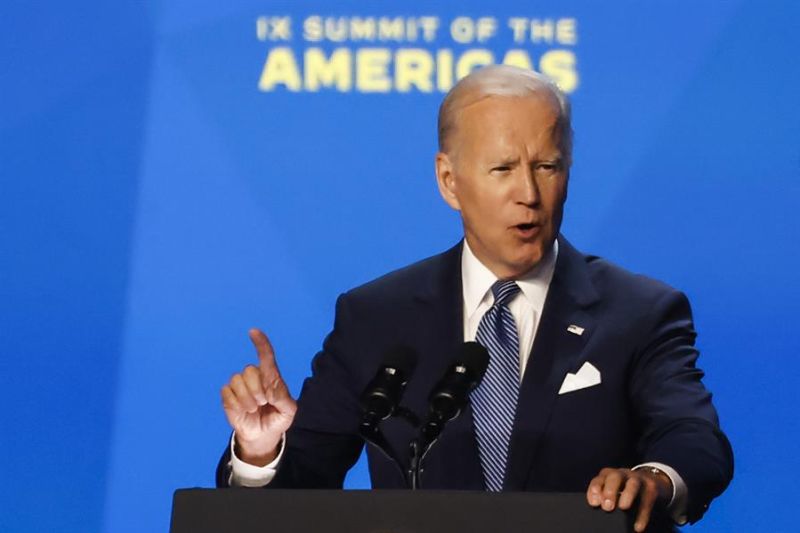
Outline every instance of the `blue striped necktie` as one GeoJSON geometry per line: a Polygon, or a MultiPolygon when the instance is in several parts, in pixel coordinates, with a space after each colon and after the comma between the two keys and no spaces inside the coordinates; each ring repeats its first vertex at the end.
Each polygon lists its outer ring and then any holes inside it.
{"type": "Polygon", "coordinates": [[[502,490],[506,470],[509,444],[519,392],[519,340],[515,321],[506,304],[521,290],[514,281],[497,281],[491,288],[494,298],[494,303],[481,319],[475,340],[488,349],[490,357],[488,367],[482,382],[471,394],[473,419],[484,476],[486,490],[496,492],[502,490]]]}

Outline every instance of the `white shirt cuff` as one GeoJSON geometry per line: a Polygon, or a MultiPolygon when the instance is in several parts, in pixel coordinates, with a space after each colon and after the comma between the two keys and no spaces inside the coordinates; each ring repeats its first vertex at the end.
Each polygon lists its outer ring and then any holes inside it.
{"type": "Polygon", "coordinates": [[[653,467],[657,468],[663,472],[670,478],[673,489],[673,493],[667,508],[674,522],[679,525],[683,525],[687,523],[688,519],[686,513],[688,502],[688,490],[684,481],[677,471],[665,464],[656,462],[647,462],[635,466],[632,470],[648,467],[653,467]]]}
{"type": "Polygon", "coordinates": [[[275,475],[284,451],[286,436],[282,435],[279,452],[276,458],[268,464],[262,467],[255,466],[245,462],[238,458],[235,453],[235,433],[231,436],[230,447],[230,470],[229,485],[241,487],[261,487],[270,483],[275,475]]]}

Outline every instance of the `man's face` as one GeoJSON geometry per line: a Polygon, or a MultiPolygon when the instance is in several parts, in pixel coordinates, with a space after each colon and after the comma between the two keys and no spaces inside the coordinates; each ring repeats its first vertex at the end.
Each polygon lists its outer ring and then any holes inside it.
{"type": "Polygon", "coordinates": [[[446,152],[437,154],[436,162],[437,178],[441,194],[450,206],[461,212],[466,239],[477,258],[501,279],[516,278],[533,268],[551,248],[560,228],[568,181],[567,154],[561,154],[557,127],[558,105],[545,96],[534,95],[523,97],[490,96],[457,110],[456,124],[446,152]]]}

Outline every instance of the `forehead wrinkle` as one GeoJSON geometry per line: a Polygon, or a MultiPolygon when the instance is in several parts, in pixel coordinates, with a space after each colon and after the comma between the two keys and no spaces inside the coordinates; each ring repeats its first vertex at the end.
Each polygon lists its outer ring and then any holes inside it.
{"type": "MultiPolygon", "coordinates": [[[[554,106],[549,110],[543,110],[541,120],[532,121],[520,119],[521,113],[508,116],[507,112],[499,112],[490,107],[479,120],[492,125],[499,124],[503,125],[491,133],[500,150],[490,156],[492,160],[506,159],[504,160],[521,159],[532,161],[538,159],[545,155],[550,159],[563,156],[563,151],[558,133],[559,127],[558,108],[554,106]],[[518,138],[532,139],[532,145],[519,146],[518,138]],[[553,114],[548,116],[548,111],[553,114]],[[530,133],[535,133],[531,138],[530,133]],[[502,156],[496,155],[502,152],[502,156]],[[496,116],[501,113],[501,117],[496,116]]],[[[466,143],[469,136],[465,139],[458,134],[464,121],[463,114],[472,107],[491,98],[522,101],[533,97],[537,103],[545,101],[538,94],[521,97],[513,97],[479,94],[472,98],[466,99],[453,113],[454,119],[449,136],[459,142],[452,142],[448,153],[456,159],[459,148],[469,149],[466,143]]],[[[471,129],[466,126],[465,131],[471,129]]]]}

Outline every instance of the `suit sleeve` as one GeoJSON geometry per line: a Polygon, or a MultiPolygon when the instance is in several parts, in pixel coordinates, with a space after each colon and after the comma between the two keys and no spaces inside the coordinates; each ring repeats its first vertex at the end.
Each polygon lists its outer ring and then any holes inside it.
{"type": "MultiPolygon", "coordinates": [[[[346,295],[341,295],[337,301],[334,328],[324,341],[322,350],[312,360],[312,375],[305,380],[298,402],[298,409],[293,423],[286,436],[284,455],[268,488],[341,488],[346,474],[359,457],[363,444],[358,432],[360,414],[358,393],[359,373],[356,368],[361,352],[357,336],[359,323],[353,315],[346,295]]],[[[227,446],[218,466],[216,479],[218,487],[228,487],[230,451],[227,446]]]]}
{"type": "Polygon", "coordinates": [[[690,522],[695,522],[701,518],[713,498],[721,494],[731,480],[733,472],[733,455],[729,441],[720,430],[718,417],[711,401],[711,394],[702,383],[703,372],[695,365],[699,354],[693,343],[696,337],[689,302],[682,293],[671,290],[657,299],[650,313],[646,313],[648,323],[631,369],[630,392],[633,409],[640,429],[639,452],[644,461],[664,463],[675,469],[685,481],[688,491],[687,515],[690,522]]]}

